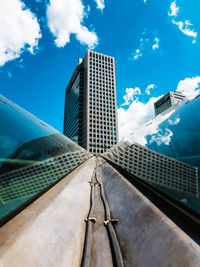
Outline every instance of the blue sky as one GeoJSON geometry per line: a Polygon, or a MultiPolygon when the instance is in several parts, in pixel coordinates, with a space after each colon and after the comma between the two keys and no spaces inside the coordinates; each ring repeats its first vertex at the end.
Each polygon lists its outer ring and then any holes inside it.
{"type": "Polygon", "coordinates": [[[78,60],[78,47],[81,42],[80,52],[82,57],[89,48],[115,57],[116,63],[117,98],[118,107],[120,136],[125,137],[142,124],[153,117],[153,103],[159,97],[165,93],[176,90],[183,92],[188,98],[192,98],[199,93],[200,79],[200,20],[199,16],[200,4],[199,0],[186,1],[152,0],[128,0],[124,1],[96,0],[52,0],[48,1],[36,0],[13,1],[1,0],[0,8],[0,93],[5,96],[62,132],[63,128],[63,121],[65,89],[76,65],[78,60]]]}

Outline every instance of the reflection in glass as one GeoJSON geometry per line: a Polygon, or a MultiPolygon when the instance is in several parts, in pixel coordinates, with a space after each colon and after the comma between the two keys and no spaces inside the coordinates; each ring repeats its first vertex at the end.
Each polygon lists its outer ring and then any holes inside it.
{"type": "Polygon", "coordinates": [[[83,75],[81,67],[77,67],[77,70],[76,77],[72,84],[70,82],[66,90],[65,108],[64,125],[64,135],[68,137],[73,141],[78,144],[82,145],[82,116],[83,112],[81,103],[82,93],[82,77],[83,75]]]}
{"type": "Polygon", "coordinates": [[[0,96],[0,176],[0,219],[1,219],[29,199],[54,183],[63,177],[91,156],[88,152],[61,134],[53,128],[43,122],[4,97],[0,96]]]}
{"type": "Polygon", "coordinates": [[[199,132],[200,126],[200,97],[198,96],[191,101],[183,102],[181,106],[176,109],[169,109],[169,111],[158,115],[153,119],[135,131],[128,139],[121,142],[103,155],[105,157],[139,178],[144,180],[165,193],[191,208],[200,213],[199,185],[200,177],[200,136],[199,132]]]}
{"type": "Polygon", "coordinates": [[[132,144],[127,141],[126,142],[122,142],[117,145],[104,154],[104,156],[113,161],[121,165],[124,169],[138,177],[151,183],[156,185],[160,185],[168,189],[172,189],[178,192],[187,193],[185,194],[191,195],[198,196],[198,183],[197,168],[193,166],[163,155],[147,148],[136,143],[132,144]]]}

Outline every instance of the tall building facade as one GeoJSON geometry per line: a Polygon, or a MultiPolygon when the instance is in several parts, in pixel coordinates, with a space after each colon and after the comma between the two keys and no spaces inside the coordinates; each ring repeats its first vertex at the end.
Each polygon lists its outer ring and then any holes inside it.
{"type": "Polygon", "coordinates": [[[116,92],[115,65],[115,61],[114,57],[91,51],[87,51],[82,61],[78,63],[78,64],[66,89],[64,123],[64,134],[90,152],[94,154],[98,154],[103,153],[118,142],[118,120],[117,115],[116,92]]]}
{"type": "Polygon", "coordinates": [[[155,101],[154,106],[155,116],[159,115],[159,114],[168,109],[172,107],[174,107],[179,104],[183,99],[184,101],[185,96],[184,96],[179,92],[170,92],[161,97],[156,103],[155,101]]]}

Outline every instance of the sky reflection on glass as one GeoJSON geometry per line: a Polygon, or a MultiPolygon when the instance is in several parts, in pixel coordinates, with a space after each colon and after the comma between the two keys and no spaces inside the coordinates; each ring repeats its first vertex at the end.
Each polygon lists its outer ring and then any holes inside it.
{"type": "MultiPolygon", "coordinates": [[[[149,171],[141,173],[140,179],[141,178],[153,185],[160,190],[191,208],[200,213],[199,185],[200,177],[200,136],[199,132],[200,126],[200,96],[190,101],[183,101],[181,105],[174,109],[169,110],[157,116],[153,119],[146,123],[141,127],[137,129],[126,139],[125,138],[111,154],[115,153],[116,157],[111,159],[133,174],[138,174],[134,166],[140,165],[144,161],[148,164],[150,169],[158,167],[157,175],[155,171],[155,180],[147,177],[149,171]],[[146,151],[148,155],[148,149],[160,153],[155,155],[155,158],[150,158],[144,159],[145,154],[141,155],[141,163],[135,162],[131,166],[131,167],[119,159],[123,154],[128,157],[125,161],[134,161],[134,155],[138,151],[133,149],[135,145],[130,144],[139,144],[138,148],[141,149],[144,145],[147,149],[146,151]],[[156,182],[156,174],[159,182],[159,172],[162,168],[167,173],[166,177],[161,175],[160,179],[166,179],[166,183],[162,183],[156,182]],[[191,172],[185,173],[180,170],[188,167],[191,166],[191,172]],[[173,163],[174,165],[174,172],[171,178],[170,178],[170,172],[173,172],[173,163]],[[167,179],[175,180],[168,184],[167,179]],[[191,187],[192,186],[194,193],[190,193],[191,187]],[[164,163],[164,167],[162,162],[160,162],[160,156],[164,163]],[[172,166],[172,171],[169,171],[169,166],[172,166]],[[178,182],[177,189],[176,186],[172,187],[178,182]],[[128,141],[127,146],[123,144],[128,141]],[[153,166],[156,160],[157,165],[153,166]],[[192,165],[197,168],[192,169],[192,165]],[[195,174],[195,169],[197,170],[197,174],[195,174]],[[163,158],[162,155],[168,156],[163,158]],[[171,161],[172,165],[168,165],[171,161]],[[156,155],[158,155],[159,159],[158,160],[156,155]],[[121,153],[119,149],[121,146],[121,153]],[[175,161],[171,160],[169,159],[175,159],[175,161]]],[[[146,165],[142,165],[143,171],[144,171],[146,165]]]]}
{"type": "Polygon", "coordinates": [[[91,156],[88,152],[76,144],[53,128],[18,106],[4,97],[0,95],[0,154],[0,220],[28,200],[32,198],[42,191],[50,186],[63,177],[91,156]]]}

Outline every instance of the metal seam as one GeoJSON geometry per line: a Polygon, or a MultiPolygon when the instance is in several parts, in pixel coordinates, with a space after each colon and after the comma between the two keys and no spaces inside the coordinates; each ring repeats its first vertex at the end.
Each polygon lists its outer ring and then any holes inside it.
{"type": "Polygon", "coordinates": [[[93,220],[90,219],[93,218],[94,204],[94,179],[96,171],[96,167],[95,167],[91,181],[89,182],[91,187],[90,196],[90,210],[89,210],[87,218],[85,219],[86,223],[86,228],[84,245],[82,258],[81,267],[89,267],[90,265],[91,248],[92,242],[92,224],[94,223],[93,220]]]}

